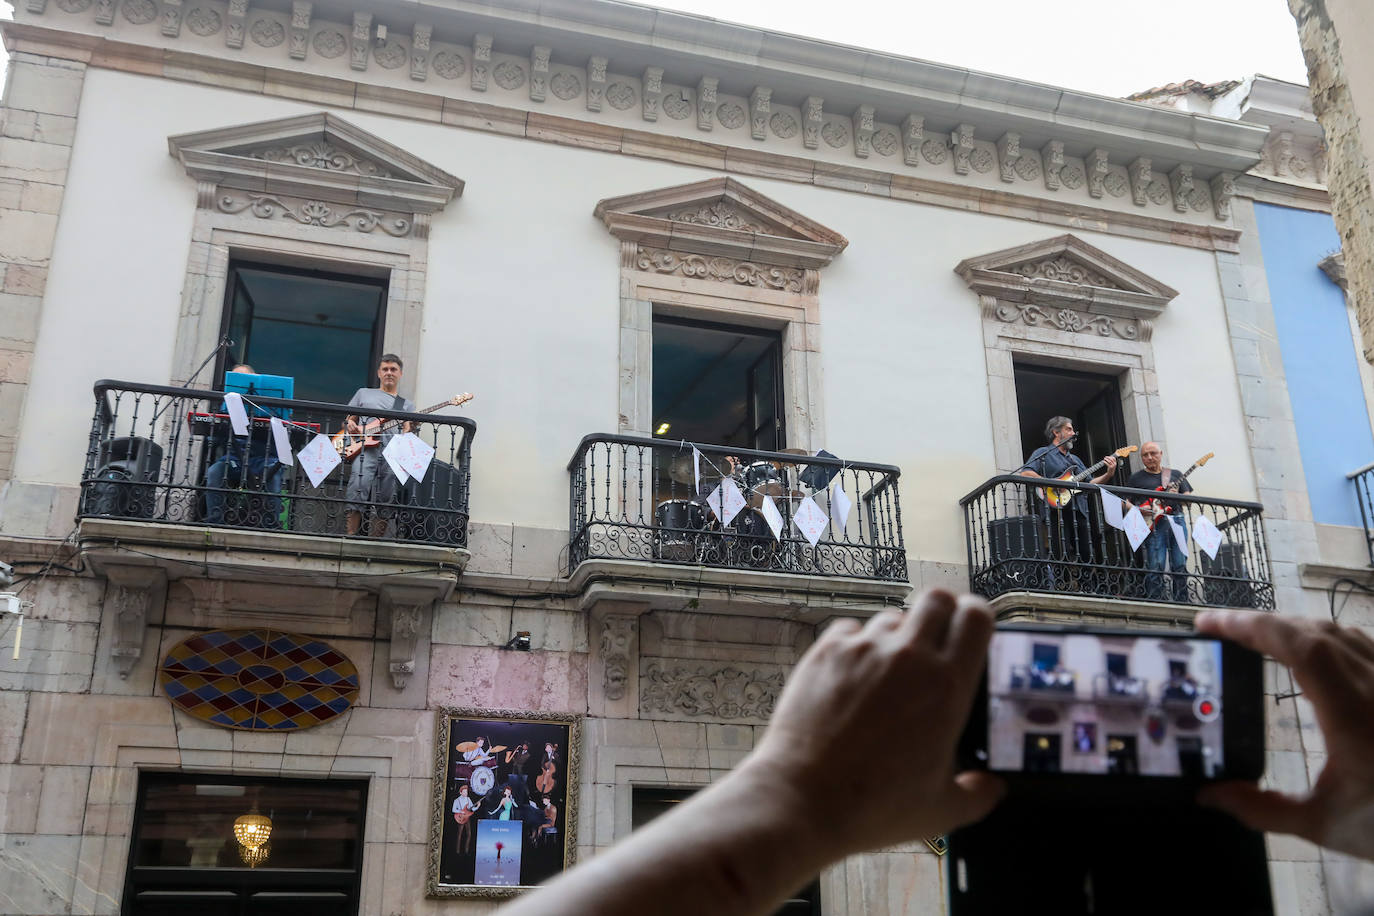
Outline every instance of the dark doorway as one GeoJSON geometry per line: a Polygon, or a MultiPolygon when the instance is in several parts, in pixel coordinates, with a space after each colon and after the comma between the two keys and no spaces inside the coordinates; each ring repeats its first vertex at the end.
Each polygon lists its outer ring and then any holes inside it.
{"type": "Polygon", "coordinates": [[[1023,771],[1029,773],[1056,773],[1061,771],[1061,737],[1057,734],[1028,733],[1024,736],[1023,749],[1023,771]]]}
{"type": "Polygon", "coordinates": [[[1206,773],[1202,741],[1200,737],[1194,736],[1178,736],[1177,743],[1181,776],[1203,778],[1206,773]]]}
{"type": "Polygon", "coordinates": [[[776,332],[657,316],[653,323],[653,433],[662,438],[702,444],[733,446],[771,451],[784,447],[780,337],[776,332]]]}
{"type": "Polygon", "coordinates": [[[1137,751],[1137,741],[1135,735],[1107,735],[1107,773],[1115,775],[1138,775],[1139,769],[1137,751]]]}
{"type": "Polygon", "coordinates": [[[1124,678],[1129,675],[1128,666],[1128,655],[1121,653],[1112,653],[1110,652],[1106,654],[1106,662],[1107,672],[1115,677],[1124,678]]]}
{"type": "MultiPolygon", "coordinates": [[[[1112,451],[1127,444],[1125,426],[1118,382],[1115,376],[1026,364],[1018,362],[1013,365],[1022,449],[1024,456],[1046,444],[1045,425],[1051,417],[1062,415],[1071,419],[1079,437],[1072,449],[1087,466],[1091,466],[1112,451]]],[[[1129,476],[1128,461],[1118,463],[1115,483],[1123,485],[1129,476]]]]}

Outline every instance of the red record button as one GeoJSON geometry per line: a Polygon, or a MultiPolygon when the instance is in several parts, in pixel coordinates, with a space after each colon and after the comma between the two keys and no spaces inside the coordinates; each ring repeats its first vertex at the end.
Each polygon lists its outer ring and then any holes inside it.
{"type": "Polygon", "coordinates": [[[1193,710],[1196,718],[1203,722],[1211,722],[1216,720],[1220,713],[1220,704],[1210,697],[1202,696],[1195,700],[1193,706],[1193,710]]]}

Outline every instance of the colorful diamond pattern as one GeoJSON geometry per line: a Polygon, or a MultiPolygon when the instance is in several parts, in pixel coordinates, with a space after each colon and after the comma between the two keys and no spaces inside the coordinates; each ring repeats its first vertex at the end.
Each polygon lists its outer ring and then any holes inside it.
{"type": "Polygon", "coordinates": [[[297,634],[265,629],[232,629],[211,631],[189,637],[170,649],[159,670],[159,683],[173,704],[191,715],[214,724],[236,729],[285,731],[311,727],[339,716],[357,701],[360,680],[356,667],[346,656],[323,641],[297,634]],[[267,671],[279,673],[284,682],[274,688],[261,677],[267,671]]]}

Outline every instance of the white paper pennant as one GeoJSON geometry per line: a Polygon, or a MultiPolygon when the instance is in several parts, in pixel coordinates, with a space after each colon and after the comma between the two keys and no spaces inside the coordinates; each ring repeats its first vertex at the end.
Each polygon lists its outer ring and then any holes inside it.
{"type": "Polygon", "coordinates": [[[825,513],[815,502],[813,498],[806,496],[800,503],[793,516],[793,525],[807,540],[814,547],[828,526],[828,518],[825,513]]]}
{"type": "Polygon", "coordinates": [[[1193,519],[1193,538],[1197,545],[1214,561],[1222,541],[1222,534],[1212,521],[1200,512],[1193,519]]]}
{"type": "Polygon", "coordinates": [[[700,495],[701,483],[700,466],[702,455],[694,445],[693,450],[694,482],[694,492],[700,495]]]}
{"type": "Polygon", "coordinates": [[[405,433],[395,438],[400,443],[397,447],[397,453],[400,457],[400,463],[409,476],[417,480],[423,480],[435,453],[434,449],[413,433],[405,433]]]}
{"type": "Polygon", "coordinates": [[[284,465],[294,465],[294,460],[291,450],[289,438],[284,423],[278,418],[274,416],[269,419],[278,461],[284,465]]]}
{"type": "Polygon", "coordinates": [[[725,478],[711,493],[707,498],[707,502],[715,515],[724,525],[729,525],[734,518],[747,504],[743,495],[734,481],[730,478],[725,478]]]}
{"type": "Polygon", "coordinates": [[[1165,515],[1179,550],[1186,554],[1188,549],[1187,544],[1187,533],[1182,523],[1178,521],[1171,515],[1165,515]]]}
{"type": "Polygon", "coordinates": [[[403,448],[400,436],[393,436],[381,453],[402,486],[409,480],[409,473],[403,463],[403,448]]]}
{"type": "Polygon", "coordinates": [[[1100,489],[1104,520],[1111,527],[1121,530],[1125,530],[1125,525],[1123,513],[1123,501],[1120,497],[1113,494],[1104,489],[1100,489]]]}
{"type": "Polygon", "coordinates": [[[783,518],[772,497],[764,496],[761,508],[762,514],[772,531],[776,540],[780,541],[784,523],[783,518]]]}
{"type": "Polygon", "coordinates": [[[832,513],[838,520],[840,529],[846,529],[852,502],[843,488],[842,484],[838,478],[832,488],[831,504],[832,513]]]}
{"type": "Polygon", "coordinates": [[[296,454],[313,487],[319,488],[320,484],[341,462],[339,455],[328,437],[319,433],[315,438],[296,454]]]}
{"type": "Polygon", "coordinates": [[[249,432],[249,421],[243,403],[241,395],[237,392],[230,392],[225,394],[224,403],[229,416],[234,434],[240,436],[246,436],[249,432]]]}
{"type": "Polygon", "coordinates": [[[1131,547],[1132,551],[1138,550],[1140,546],[1150,534],[1150,526],[1145,520],[1139,508],[1134,506],[1123,517],[1123,527],[1131,547]]]}

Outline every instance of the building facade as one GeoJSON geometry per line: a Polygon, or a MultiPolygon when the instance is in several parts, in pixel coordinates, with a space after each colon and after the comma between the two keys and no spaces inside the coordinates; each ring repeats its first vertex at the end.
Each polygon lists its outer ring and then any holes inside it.
{"type": "MultiPolygon", "coordinates": [[[[0,557],[15,565],[24,624],[0,659],[5,912],[331,912],[487,911],[472,891],[511,883],[496,871],[592,856],[749,753],[795,660],[834,616],[869,615],[931,585],[980,591],[1004,618],[1072,618],[1180,629],[1207,604],[1323,616],[1337,579],[1363,576],[1368,539],[1349,472],[1369,461],[1371,378],[1357,362],[1323,398],[1312,373],[1356,354],[1349,307],[1311,258],[1335,254],[1319,167],[1295,151],[1315,134],[1292,90],[1257,80],[1215,114],[1167,110],[617,3],[256,5],[238,0],[26,0],[2,29],[11,55],[0,143],[0,353],[0,557]],[[1173,590],[1106,523],[1093,493],[1074,554],[1016,472],[1056,414],[1072,416],[1089,464],[1119,448],[1159,441],[1171,467],[1214,452],[1184,503],[1223,534],[1214,555],[1192,544],[1173,590]],[[367,408],[379,417],[377,450],[341,465],[323,440],[367,408]],[[389,354],[404,402],[344,406],[389,354]],[[507,787],[527,826],[486,862],[507,787]],[[415,441],[412,481],[393,484],[382,448],[415,441]],[[460,796],[482,803],[469,856],[460,796]]],[[[939,844],[910,843],[828,868],[788,912],[939,913],[946,893],[939,844]]],[[[1270,782],[1300,791],[1323,759],[1313,717],[1282,670],[1270,669],[1270,782]]],[[[1269,844],[1275,900],[1281,913],[1327,912],[1335,883],[1314,846],[1279,838],[1269,844]]],[[[1368,598],[1342,595],[1342,621],[1374,626],[1368,598]]],[[[1075,653],[1086,682],[1109,661],[1075,653]]]]}

